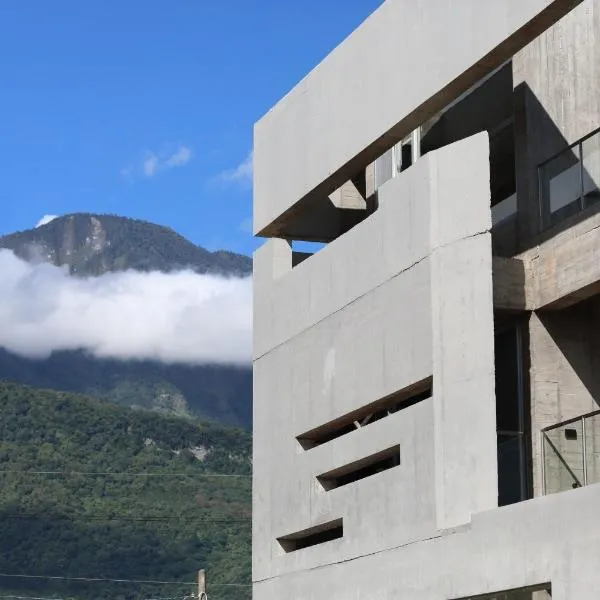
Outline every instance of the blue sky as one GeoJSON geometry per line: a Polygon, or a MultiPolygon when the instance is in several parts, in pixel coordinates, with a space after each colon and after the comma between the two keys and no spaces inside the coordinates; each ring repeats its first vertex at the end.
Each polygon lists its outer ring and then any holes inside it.
{"type": "Polygon", "coordinates": [[[371,13],[382,0],[221,0],[215,3],[204,0],[1,0],[0,5],[0,171],[0,234],[31,227],[45,214],[60,215],[73,212],[106,212],[145,219],[169,226],[196,243],[212,249],[225,248],[249,254],[257,244],[250,236],[251,198],[251,168],[247,161],[252,147],[252,124],[371,13]]]}

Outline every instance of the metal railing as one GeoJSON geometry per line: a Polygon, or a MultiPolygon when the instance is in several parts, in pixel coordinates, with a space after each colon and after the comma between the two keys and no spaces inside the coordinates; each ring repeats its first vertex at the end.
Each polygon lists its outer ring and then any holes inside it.
{"type": "Polygon", "coordinates": [[[600,129],[597,129],[544,162],[538,168],[539,200],[539,210],[541,229],[544,230],[589,207],[600,199],[600,129]]]}
{"type": "Polygon", "coordinates": [[[600,410],[598,410],[550,427],[542,431],[543,471],[544,493],[549,494],[580,487],[600,482],[600,410]]]}

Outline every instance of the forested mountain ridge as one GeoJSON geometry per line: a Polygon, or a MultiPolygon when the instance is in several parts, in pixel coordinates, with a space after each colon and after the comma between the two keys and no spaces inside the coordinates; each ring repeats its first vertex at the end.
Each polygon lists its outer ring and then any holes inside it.
{"type": "MultiPolygon", "coordinates": [[[[187,420],[122,407],[83,396],[0,382],[0,573],[75,578],[193,581],[198,568],[206,568],[217,598],[250,598],[249,587],[219,587],[218,583],[250,583],[251,443],[249,434],[212,423],[187,420]]],[[[0,588],[6,593],[25,596],[131,600],[182,595],[192,591],[189,586],[86,582],[0,577],[0,588]]]]}
{"type": "MultiPolygon", "coordinates": [[[[206,364],[200,365],[166,364],[157,361],[100,359],[82,351],[56,351],[47,359],[32,359],[11,353],[0,346],[0,378],[37,387],[87,394],[127,406],[140,407],[180,416],[207,418],[231,425],[250,428],[252,412],[252,376],[250,367],[206,364]]],[[[33,262],[47,262],[67,268],[74,277],[94,277],[127,270],[170,272],[189,268],[200,274],[210,274],[231,277],[245,277],[251,275],[252,265],[249,257],[224,251],[211,252],[192,243],[168,228],[143,221],[118,216],[81,213],[59,217],[40,227],[0,237],[0,248],[9,249],[22,259],[33,262]]]]}
{"type": "Polygon", "coordinates": [[[252,274],[252,263],[249,257],[225,251],[211,252],[189,241],[169,228],[140,220],[117,216],[86,213],[77,213],[59,217],[39,227],[14,233],[0,237],[0,248],[12,250],[18,256],[26,260],[43,260],[58,266],[67,266],[72,274],[83,276],[96,276],[103,273],[128,270],[167,272],[189,268],[199,273],[207,273],[242,276],[252,274]]]}

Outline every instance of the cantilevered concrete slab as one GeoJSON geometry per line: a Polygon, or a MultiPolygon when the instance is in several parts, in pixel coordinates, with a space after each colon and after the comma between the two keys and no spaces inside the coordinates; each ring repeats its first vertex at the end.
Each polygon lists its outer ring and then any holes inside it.
{"type": "Polygon", "coordinates": [[[300,83],[256,125],[254,152],[255,178],[254,232],[259,235],[295,238],[294,217],[319,203],[328,202],[328,197],[380,155],[489,72],[499,66],[578,4],[581,0],[388,0],[300,83]]]}
{"type": "Polygon", "coordinates": [[[532,310],[544,309],[551,310],[563,309],[600,293],[600,214],[597,214],[538,246],[524,253],[519,257],[525,265],[527,309],[532,310]]]}

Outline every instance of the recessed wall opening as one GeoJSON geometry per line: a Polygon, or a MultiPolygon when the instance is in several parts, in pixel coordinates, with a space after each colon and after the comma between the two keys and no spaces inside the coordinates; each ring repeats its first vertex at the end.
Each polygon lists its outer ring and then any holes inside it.
{"type": "Polygon", "coordinates": [[[343,466],[318,476],[317,479],[325,490],[329,491],[372,476],[400,465],[400,446],[396,445],[372,455],[343,466]]]}
{"type": "Polygon", "coordinates": [[[338,539],[343,538],[343,519],[341,518],[312,527],[292,534],[277,538],[278,543],[286,553],[294,552],[306,548],[318,545],[338,539]]]}
{"type": "Polygon", "coordinates": [[[296,438],[304,450],[308,450],[348,434],[388,416],[432,397],[432,378],[430,377],[395,393],[371,403],[341,417],[304,433],[296,438]]]}
{"type": "Polygon", "coordinates": [[[327,243],[297,241],[292,241],[292,267],[295,267],[327,246],[327,243]]]}
{"type": "Polygon", "coordinates": [[[551,586],[548,582],[543,584],[492,593],[466,597],[459,599],[460,600],[549,600],[552,596],[551,586]]]}
{"type": "Polygon", "coordinates": [[[527,376],[529,369],[529,353],[528,330],[526,320],[518,318],[501,322],[497,317],[495,327],[495,376],[498,476],[498,504],[502,506],[522,501],[532,497],[531,431],[530,418],[530,396],[527,376]]]}

